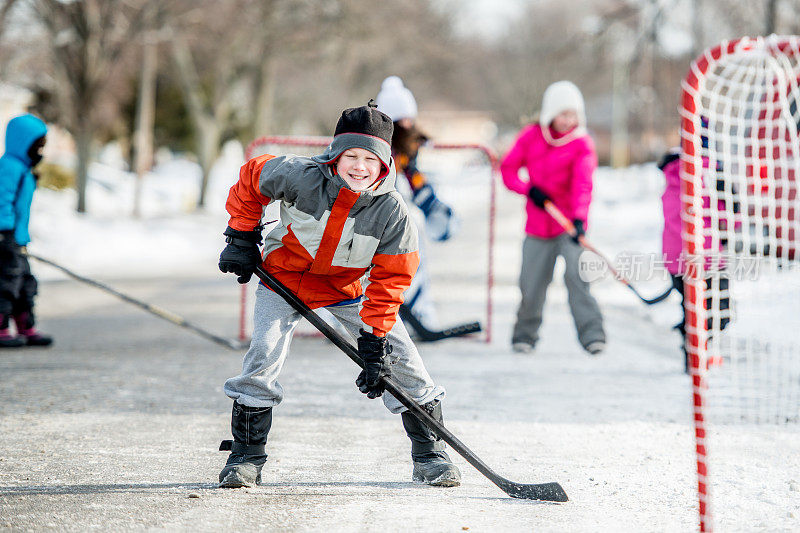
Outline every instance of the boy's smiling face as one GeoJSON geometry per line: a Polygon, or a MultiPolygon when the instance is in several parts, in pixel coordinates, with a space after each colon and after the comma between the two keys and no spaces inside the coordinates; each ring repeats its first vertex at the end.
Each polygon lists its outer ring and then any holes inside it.
{"type": "Polygon", "coordinates": [[[378,157],[373,153],[367,150],[360,148],[350,148],[343,152],[336,162],[335,171],[346,183],[353,191],[363,191],[370,187],[379,178],[382,168],[382,164],[378,157]]]}

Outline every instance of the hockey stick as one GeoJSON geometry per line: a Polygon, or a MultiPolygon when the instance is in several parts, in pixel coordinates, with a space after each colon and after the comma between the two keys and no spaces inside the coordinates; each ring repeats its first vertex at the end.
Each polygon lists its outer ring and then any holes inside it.
{"type": "Polygon", "coordinates": [[[405,323],[410,324],[414,331],[421,341],[426,342],[433,342],[441,340],[465,335],[482,331],[482,328],[479,322],[466,323],[441,330],[431,330],[425,327],[404,304],[401,304],[398,314],[405,323]]]}
{"type": "MultiPolygon", "coordinates": [[[[392,395],[473,466],[508,495],[515,498],[561,502],[568,501],[568,497],[564,490],[558,483],[526,484],[515,483],[498,475],[453,434],[435,419],[401,388],[390,375],[384,379],[385,390],[392,395]]],[[[280,296],[360,367],[364,366],[354,346],[335,331],[292,292],[259,265],[254,272],[264,284],[280,296]]]]}
{"type": "Polygon", "coordinates": [[[239,350],[243,347],[240,342],[215,335],[199,327],[188,322],[183,318],[169,311],[154,305],[138,300],[102,283],[77,274],[62,266],[52,261],[26,251],[27,256],[60,270],[69,276],[75,279],[93,286],[112,294],[127,302],[137,306],[151,313],[176,325],[190,330],[209,340],[222,345],[233,350],[239,350]]]}
{"type": "MultiPolygon", "coordinates": [[[[668,297],[673,288],[671,287],[665,292],[653,298],[648,299],[642,296],[631,283],[624,279],[614,267],[611,261],[591,244],[584,235],[577,238],[581,246],[599,256],[606,264],[612,275],[629,289],[641,300],[647,305],[651,305],[660,302],[668,297]]],[[[549,200],[545,200],[544,205],[545,210],[570,236],[574,237],[577,235],[577,231],[573,223],[549,200]]]]}

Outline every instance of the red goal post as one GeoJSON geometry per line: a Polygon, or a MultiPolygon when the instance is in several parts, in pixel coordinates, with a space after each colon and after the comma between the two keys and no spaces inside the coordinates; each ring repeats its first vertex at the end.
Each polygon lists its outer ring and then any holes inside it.
{"type": "MultiPolygon", "coordinates": [[[[800,423],[800,339],[794,326],[781,315],[797,313],[797,291],[800,287],[797,249],[800,232],[800,198],[797,191],[800,172],[800,36],[769,36],[726,41],[704,52],[692,63],[681,89],[681,163],[682,233],[685,273],[686,348],[690,358],[697,467],[700,531],[712,531],[710,460],[708,448],[711,425],[726,435],[724,429],[800,423]]],[[[720,520],[722,503],[730,507],[729,502],[715,502],[715,516],[720,520]]]]}
{"type": "MultiPolygon", "coordinates": [[[[487,184],[488,190],[486,201],[486,256],[484,260],[486,266],[484,316],[482,323],[484,333],[479,337],[489,344],[492,340],[494,268],[493,264],[495,240],[496,198],[496,181],[499,174],[499,159],[494,150],[484,144],[474,143],[448,143],[430,142],[423,146],[420,153],[441,153],[448,152],[481,154],[489,168],[487,184]]],[[[263,152],[258,148],[268,146],[279,146],[284,148],[297,147],[305,149],[316,149],[320,152],[332,142],[332,137],[315,136],[277,135],[260,137],[251,142],[245,149],[245,159],[249,160],[263,152]]],[[[246,324],[246,285],[242,285],[239,340],[247,339],[246,324]]],[[[421,167],[423,173],[427,170],[421,167]]]]}

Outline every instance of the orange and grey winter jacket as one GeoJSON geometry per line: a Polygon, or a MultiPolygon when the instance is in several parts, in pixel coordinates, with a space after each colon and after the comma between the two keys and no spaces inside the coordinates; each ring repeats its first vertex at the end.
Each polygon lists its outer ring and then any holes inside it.
{"type": "Polygon", "coordinates": [[[263,267],[313,309],[365,296],[360,314],[366,330],[382,337],[394,326],[404,290],[409,286],[419,264],[418,239],[414,224],[410,221],[405,203],[395,188],[395,171],[392,163],[383,179],[369,190],[358,192],[351,190],[333,170],[332,164],[340,151],[329,147],[325,154],[314,158],[291,156],[276,157],[265,155],[254,158],[241,167],[239,179],[230,190],[226,206],[230,216],[229,227],[242,231],[252,231],[259,223],[265,206],[274,201],[280,201],[280,220],[265,238],[263,267]],[[360,280],[368,270],[368,285],[363,292],[360,280]]]}

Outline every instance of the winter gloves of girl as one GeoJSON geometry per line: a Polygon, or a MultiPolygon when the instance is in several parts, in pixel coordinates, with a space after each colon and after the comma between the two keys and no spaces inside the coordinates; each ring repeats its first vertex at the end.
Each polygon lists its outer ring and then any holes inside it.
{"type": "Polygon", "coordinates": [[[533,203],[539,208],[544,209],[545,207],[545,201],[552,201],[550,197],[541,189],[535,186],[531,186],[528,192],[528,196],[533,203]]]}
{"type": "MultiPolygon", "coordinates": [[[[541,209],[545,209],[545,202],[548,201],[552,202],[551,198],[541,189],[532,185],[528,191],[528,196],[535,205],[541,209]]],[[[572,222],[576,232],[571,238],[576,244],[580,244],[580,237],[585,235],[584,221],[575,218],[572,222]]]]}
{"type": "Polygon", "coordinates": [[[584,222],[579,219],[573,219],[573,225],[575,229],[575,235],[571,236],[571,238],[576,244],[580,244],[580,237],[584,236],[585,234],[584,222]]]}
{"type": "Polygon", "coordinates": [[[219,269],[224,273],[230,272],[238,275],[237,281],[241,284],[248,283],[254,273],[257,266],[261,264],[262,258],[258,246],[262,243],[261,226],[257,226],[253,231],[241,231],[228,227],[225,231],[227,245],[221,253],[219,261],[219,269]]]}

